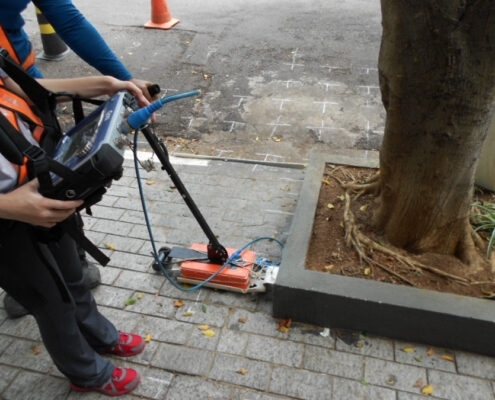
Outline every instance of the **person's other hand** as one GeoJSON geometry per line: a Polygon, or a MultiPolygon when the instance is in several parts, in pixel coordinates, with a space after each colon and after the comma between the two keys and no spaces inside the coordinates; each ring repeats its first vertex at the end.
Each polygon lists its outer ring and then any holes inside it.
{"type": "Polygon", "coordinates": [[[0,195],[0,218],[15,220],[47,228],[51,228],[71,215],[83,204],[82,200],[65,201],[48,198],[41,195],[38,190],[39,186],[38,180],[34,179],[6,194],[0,195]]]}

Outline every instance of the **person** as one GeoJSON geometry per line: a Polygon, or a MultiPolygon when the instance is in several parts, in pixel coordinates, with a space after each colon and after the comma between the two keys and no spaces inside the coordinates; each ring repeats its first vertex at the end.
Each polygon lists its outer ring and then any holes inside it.
{"type": "MultiPolygon", "coordinates": [[[[157,95],[149,92],[152,83],[146,80],[135,78],[111,49],[97,30],[74,5],[71,0],[35,0],[34,3],[54,28],[57,33],[72,50],[82,59],[104,75],[109,75],[124,81],[130,81],[136,85],[148,100],[156,99],[157,95]],[[91,46],[86,45],[91,42],[91,46]]],[[[25,22],[21,14],[32,0],[0,0],[0,47],[13,49],[9,52],[23,68],[32,76],[36,78],[42,78],[43,74],[35,62],[34,50],[28,35],[24,29],[25,22]]],[[[84,250],[78,245],[79,255],[83,264],[83,269],[88,287],[93,288],[99,285],[101,278],[98,267],[88,260],[84,250]]],[[[4,298],[4,307],[10,318],[17,318],[27,314],[26,310],[8,294],[4,298]]],[[[79,229],[83,230],[83,219],[78,216],[79,229]]]]}
{"type": "MultiPolygon", "coordinates": [[[[75,242],[68,234],[47,235],[47,231],[62,221],[74,219],[76,208],[82,205],[82,200],[65,201],[48,198],[40,195],[38,179],[34,178],[25,182],[18,182],[20,166],[8,162],[7,153],[0,155],[0,260],[0,287],[9,293],[35,317],[44,344],[56,367],[69,379],[72,391],[95,392],[110,396],[122,395],[136,389],[141,379],[139,372],[131,368],[116,367],[109,359],[104,358],[105,354],[127,357],[141,353],[145,347],[145,340],[139,335],[121,332],[105,317],[100,313],[91,292],[86,286],[75,242]]],[[[92,76],[83,78],[39,80],[41,84],[53,92],[67,92],[87,97],[113,94],[121,90],[127,90],[136,97],[140,105],[150,104],[136,85],[128,81],[121,81],[109,76],[92,76]]],[[[8,121],[33,144],[37,144],[31,129],[35,132],[33,120],[18,111],[29,107],[28,99],[24,99],[26,95],[4,71],[0,69],[0,77],[3,81],[1,107],[6,98],[16,100],[17,107],[15,111],[3,107],[2,115],[11,117],[8,121]]]]}

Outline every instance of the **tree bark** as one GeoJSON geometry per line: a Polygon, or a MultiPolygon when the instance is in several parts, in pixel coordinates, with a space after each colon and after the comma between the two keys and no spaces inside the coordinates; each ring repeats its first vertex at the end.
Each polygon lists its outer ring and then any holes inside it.
{"type": "Polygon", "coordinates": [[[469,265],[476,262],[469,218],[477,161],[487,134],[494,108],[495,80],[495,0],[381,0],[383,32],[379,60],[379,74],[382,99],[386,112],[386,120],[384,138],[380,153],[380,205],[375,222],[392,244],[415,253],[431,252],[456,256],[469,265]]]}

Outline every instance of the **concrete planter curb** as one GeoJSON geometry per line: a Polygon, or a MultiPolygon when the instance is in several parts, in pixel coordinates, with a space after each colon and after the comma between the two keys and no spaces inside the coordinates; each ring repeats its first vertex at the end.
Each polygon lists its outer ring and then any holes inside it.
{"type": "Polygon", "coordinates": [[[474,352],[495,357],[495,301],[480,299],[373,281],[306,270],[305,265],[324,167],[327,163],[367,167],[378,167],[378,155],[372,152],[352,151],[340,151],[334,154],[315,153],[311,157],[285,249],[277,279],[273,289],[273,313],[276,318],[291,318],[295,321],[305,322],[321,326],[362,331],[397,339],[474,352]]]}

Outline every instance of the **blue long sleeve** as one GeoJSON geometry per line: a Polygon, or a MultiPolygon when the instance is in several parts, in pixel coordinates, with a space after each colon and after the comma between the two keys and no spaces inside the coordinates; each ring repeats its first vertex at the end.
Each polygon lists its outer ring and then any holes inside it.
{"type": "MultiPolygon", "coordinates": [[[[104,75],[110,75],[122,80],[130,80],[133,76],[109,47],[96,29],[73,4],[71,0],[36,0],[32,2],[39,8],[58,34],[64,41],[77,55],[104,75]]],[[[18,53],[21,58],[27,57],[30,47],[29,40],[23,29],[24,21],[20,13],[29,5],[30,0],[0,0],[0,24],[9,31],[9,36],[18,53]]]]}
{"type": "Polygon", "coordinates": [[[74,5],[71,0],[37,0],[32,2],[39,8],[58,34],[77,55],[104,75],[111,75],[122,80],[128,80],[132,78],[132,75],[109,47],[99,33],[95,28],[74,5]]]}

